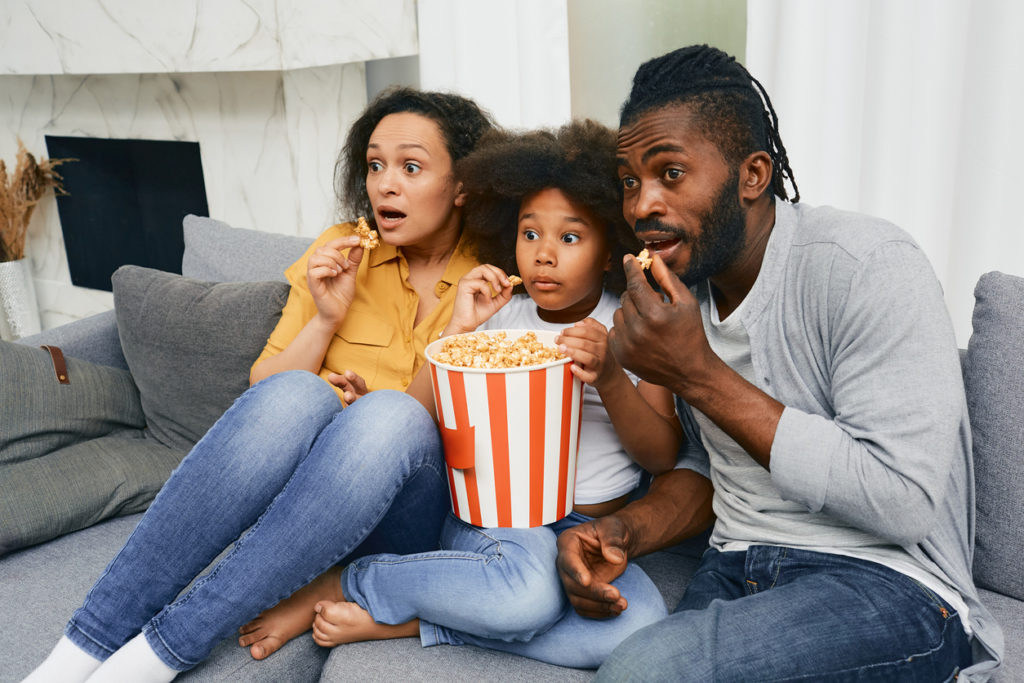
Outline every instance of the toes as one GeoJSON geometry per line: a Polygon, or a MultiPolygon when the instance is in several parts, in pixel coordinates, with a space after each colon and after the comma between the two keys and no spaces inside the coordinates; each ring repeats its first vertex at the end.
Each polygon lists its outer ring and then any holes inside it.
{"type": "Polygon", "coordinates": [[[257,618],[243,625],[239,629],[239,633],[244,634],[251,633],[259,629],[262,624],[262,618],[257,618]]]}
{"type": "Polygon", "coordinates": [[[250,652],[252,657],[257,660],[261,660],[269,656],[278,650],[283,643],[278,639],[272,636],[268,636],[250,648],[250,652]]]}
{"type": "Polygon", "coordinates": [[[242,635],[238,640],[239,644],[244,647],[244,646],[248,646],[253,644],[264,638],[264,634],[256,632],[251,632],[242,635]]]}

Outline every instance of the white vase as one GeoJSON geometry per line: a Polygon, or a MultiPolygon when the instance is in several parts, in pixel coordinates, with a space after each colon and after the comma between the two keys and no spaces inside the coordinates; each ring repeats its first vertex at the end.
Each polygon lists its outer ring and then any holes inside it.
{"type": "Polygon", "coordinates": [[[0,339],[13,340],[41,332],[41,325],[30,261],[26,257],[15,261],[0,262],[0,339]]]}

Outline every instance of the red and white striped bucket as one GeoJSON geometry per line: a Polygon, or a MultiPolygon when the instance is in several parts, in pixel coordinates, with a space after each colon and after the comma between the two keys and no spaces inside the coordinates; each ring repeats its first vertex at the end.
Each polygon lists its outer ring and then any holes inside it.
{"type": "MultiPolygon", "coordinates": [[[[444,338],[431,343],[426,348],[444,448],[453,511],[457,517],[476,526],[527,528],[551,523],[569,514],[573,507],[576,466],[584,385],[570,371],[568,358],[540,365],[503,369],[462,368],[435,362],[432,357],[444,342],[444,338]]],[[[555,332],[535,331],[539,342],[554,346],[555,332]]],[[[522,335],[525,330],[504,330],[510,340],[522,335]]]]}

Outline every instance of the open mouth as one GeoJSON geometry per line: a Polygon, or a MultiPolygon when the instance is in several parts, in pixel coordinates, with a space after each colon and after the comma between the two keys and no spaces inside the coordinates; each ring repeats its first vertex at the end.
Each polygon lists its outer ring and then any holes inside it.
{"type": "Polygon", "coordinates": [[[645,242],[645,246],[651,251],[666,251],[678,244],[680,240],[678,238],[674,239],[654,241],[645,242]]]}
{"type": "Polygon", "coordinates": [[[663,254],[671,251],[674,247],[680,243],[680,239],[676,238],[674,239],[651,241],[645,241],[645,246],[651,255],[658,253],[663,254]]]}
{"type": "Polygon", "coordinates": [[[393,223],[401,220],[405,218],[406,214],[396,210],[386,209],[382,209],[377,212],[381,223],[393,223]]]}

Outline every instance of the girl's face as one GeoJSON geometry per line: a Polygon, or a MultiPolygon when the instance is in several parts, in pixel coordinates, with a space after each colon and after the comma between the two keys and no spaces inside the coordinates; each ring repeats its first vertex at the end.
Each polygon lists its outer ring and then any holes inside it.
{"type": "Polygon", "coordinates": [[[538,313],[544,321],[556,323],[571,323],[584,319],[596,306],[601,296],[603,275],[610,266],[610,251],[603,226],[587,208],[569,199],[559,189],[549,188],[527,196],[522,201],[519,209],[516,259],[520,276],[529,295],[538,307],[538,313]]]}
{"type": "Polygon", "coordinates": [[[453,164],[440,128],[432,119],[416,113],[402,112],[385,116],[377,125],[370,137],[366,154],[368,168],[366,182],[368,197],[373,208],[376,224],[382,240],[395,246],[428,245],[440,234],[449,233],[457,236],[459,231],[460,208],[465,198],[458,192],[453,176],[453,164]]]}

